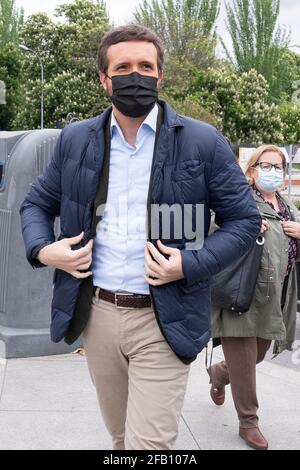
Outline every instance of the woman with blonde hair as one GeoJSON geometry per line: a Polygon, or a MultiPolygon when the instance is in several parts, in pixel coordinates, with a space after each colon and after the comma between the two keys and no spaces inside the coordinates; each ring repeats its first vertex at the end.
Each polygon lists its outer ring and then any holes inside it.
{"type": "Polygon", "coordinates": [[[295,338],[297,307],[297,281],[295,263],[299,250],[300,231],[299,214],[295,206],[278,191],[283,187],[287,167],[285,155],[278,147],[271,145],[263,145],[256,150],[248,162],[245,170],[245,174],[252,189],[254,198],[262,216],[262,227],[261,231],[264,235],[265,243],[255,292],[249,312],[239,314],[212,306],[212,330],[214,339],[220,338],[226,360],[210,367],[211,384],[211,396],[215,404],[222,406],[225,400],[225,386],[231,384],[232,393],[240,424],[239,434],[251,448],[261,450],[268,449],[268,443],[258,428],[258,403],[256,389],[256,365],[263,361],[272,341],[275,341],[274,354],[278,354],[285,350],[291,350],[295,338]]]}

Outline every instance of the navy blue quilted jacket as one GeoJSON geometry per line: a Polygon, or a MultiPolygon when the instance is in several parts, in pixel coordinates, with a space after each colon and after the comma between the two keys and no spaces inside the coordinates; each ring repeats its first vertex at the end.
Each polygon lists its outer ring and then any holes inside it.
{"type": "MultiPolygon", "coordinates": [[[[205,239],[204,246],[197,250],[186,250],[184,234],[178,239],[171,234],[169,239],[162,239],[163,243],[181,250],[185,279],[150,289],[157,320],[166,339],[173,351],[185,362],[191,362],[210,340],[210,283],[213,276],[227,266],[251,247],[260,230],[261,219],[245,178],[226,140],[216,129],[205,123],[179,115],[163,101],[159,101],[164,110],[164,117],[158,137],[150,191],[153,204],[192,204],[201,203],[205,205],[204,230],[205,239]],[[211,208],[216,214],[216,222],[222,228],[209,237],[211,208]]],[[[44,174],[38,177],[20,208],[23,235],[27,258],[33,267],[42,267],[35,257],[42,247],[55,241],[53,228],[55,217],[60,215],[61,233],[58,239],[76,236],[84,230],[84,245],[90,239],[92,223],[92,207],[95,199],[104,156],[104,128],[110,116],[110,107],[101,116],[69,125],[61,132],[53,157],[44,174]]],[[[56,270],[52,307],[51,337],[54,342],[58,342],[66,336],[74,312],[82,281],[74,278],[64,271],[56,270]]]]}

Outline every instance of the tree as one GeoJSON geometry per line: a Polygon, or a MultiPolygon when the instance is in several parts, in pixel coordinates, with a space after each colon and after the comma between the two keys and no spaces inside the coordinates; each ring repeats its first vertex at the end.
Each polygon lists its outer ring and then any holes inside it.
{"type": "Polygon", "coordinates": [[[17,46],[19,38],[19,31],[23,23],[24,17],[23,9],[17,9],[15,5],[15,0],[0,0],[0,85],[5,93],[5,103],[0,103],[0,130],[10,130],[12,126],[12,120],[17,110],[20,99],[20,81],[21,77],[20,70],[20,55],[17,46]]]}
{"type": "Polygon", "coordinates": [[[195,70],[195,75],[193,84],[190,89],[190,94],[187,98],[195,100],[204,108],[214,115],[218,123],[218,127],[230,140],[233,144],[248,143],[254,144],[267,143],[275,143],[280,144],[284,141],[283,130],[283,124],[280,116],[278,107],[274,104],[269,104],[268,99],[269,88],[266,80],[253,69],[248,72],[244,72],[237,76],[236,71],[228,69],[218,70],[212,69],[205,73],[199,70],[195,70]]]}
{"type": "Polygon", "coordinates": [[[295,87],[299,90],[300,76],[300,55],[292,51],[287,49],[282,56],[281,64],[282,72],[280,78],[281,83],[281,87],[280,100],[281,104],[285,102],[290,102],[293,98],[295,87]]]}
{"type": "Polygon", "coordinates": [[[22,100],[21,97],[20,85],[21,77],[21,59],[19,49],[12,43],[7,43],[4,47],[0,49],[0,80],[5,84],[6,94],[6,99],[4,104],[0,104],[0,130],[11,130],[13,119],[16,114],[22,100]]]}
{"type": "Polygon", "coordinates": [[[300,103],[286,102],[281,105],[280,110],[281,118],[283,122],[284,128],[284,140],[285,144],[291,144],[300,143],[300,103]]]}
{"type": "Polygon", "coordinates": [[[232,3],[226,3],[227,19],[227,28],[231,37],[233,48],[233,57],[229,52],[223,41],[223,44],[228,57],[238,68],[239,72],[246,72],[255,69],[259,74],[263,75],[269,84],[270,94],[272,98],[278,101],[282,88],[282,83],[285,79],[282,64],[287,47],[291,36],[277,24],[280,8],[280,0],[232,0],[232,3]]]}
{"type": "Polygon", "coordinates": [[[215,34],[215,24],[219,14],[220,6],[220,0],[144,0],[142,4],[136,10],[134,14],[134,19],[137,23],[142,24],[152,29],[162,40],[169,58],[173,57],[186,58],[192,63],[197,66],[203,68],[213,65],[215,58],[216,37],[215,34]]]}
{"type": "Polygon", "coordinates": [[[17,9],[15,5],[15,0],[0,0],[0,49],[10,42],[14,43],[18,43],[18,38],[19,30],[22,25],[24,21],[24,13],[23,9],[17,9]]]}
{"type": "MultiPolygon", "coordinates": [[[[38,52],[43,61],[45,70],[45,126],[53,127],[58,119],[64,123],[68,113],[72,112],[80,119],[87,118],[99,113],[108,105],[108,100],[100,86],[96,70],[96,57],[99,43],[103,35],[109,27],[109,21],[103,2],[86,0],[76,0],[72,3],[60,5],[56,11],[57,18],[64,17],[64,22],[58,22],[51,20],[46,14],[37,14],[30,17],[26,22],[21,34],[22,40],[26,46],[38,52]]],[[[38,127],[40,120],[39,116],[41,83],[39,62],[33,54],[23,54],[23,73],[24,79],[22,85],[24,99],[22,107],[20,107],[14,122],[15,127],[28,129],[38,127]]]]}

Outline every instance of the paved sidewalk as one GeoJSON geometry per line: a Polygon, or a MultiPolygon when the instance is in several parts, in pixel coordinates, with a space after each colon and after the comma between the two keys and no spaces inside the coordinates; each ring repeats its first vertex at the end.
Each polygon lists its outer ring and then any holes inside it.
{"type": "MultiPolygon", "coordinates": [[[[99,415],[95,394],[88,372],[85,358],[79,355],[69,354],[47,357],[20,359],[0,360],[0,449],[74,449],[110,449],[110,438],[106,431],[99,415]]],[[[176,447],[180,450],[194,449],[213,450],[225,449],[232,450],[248,449],[237,435],[238,424],[229,388],[225,407],[217,408],[210,400],[208,378],[204,365],[204,352],[192,366],[188,389],[180,425],[180,432],[176,447]]],[[[258,386],[261,408],[260,412],[262,428],[270,442],[271,450],[300,449],[300,366],[290,369],[266,360],[258,369],[258,386]]],[[[221,357],[220,348],[215,352],[214,361],[221,357]]]]}

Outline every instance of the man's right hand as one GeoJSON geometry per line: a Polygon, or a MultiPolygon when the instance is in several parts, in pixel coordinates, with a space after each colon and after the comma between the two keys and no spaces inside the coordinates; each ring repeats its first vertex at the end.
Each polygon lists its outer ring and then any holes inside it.
{"type": "Polygon", "coordinates": [[[89,269],[92,261],[92,254],[93,240],[90,240],[84,247],[77,250],[72,250],[71,247],[80,243],[83,238],[84,232],[82,232],[79,236],[63,239],[46,246],[38,252],[37,258],[42,264],[56,268],[67,272],[76,278],[81,279],[86,278],[92,275],[92,271],[84,272],[79,272],[89,269]]]}

